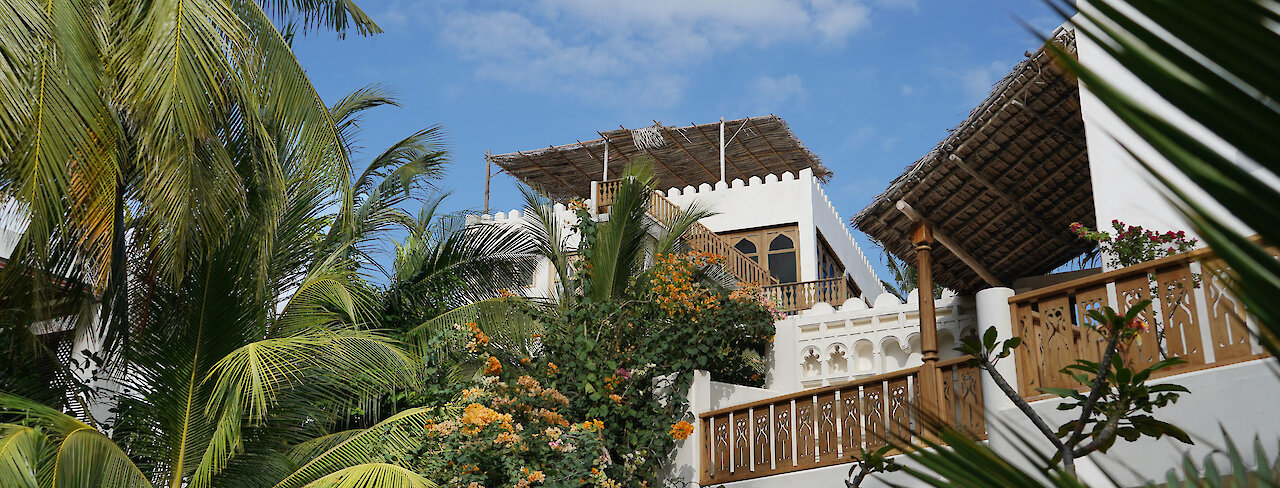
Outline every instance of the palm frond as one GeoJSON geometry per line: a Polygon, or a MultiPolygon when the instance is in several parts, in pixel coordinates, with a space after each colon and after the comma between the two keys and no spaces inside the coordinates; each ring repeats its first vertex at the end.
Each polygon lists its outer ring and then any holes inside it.
{"type": "MultiPolygon", "coordinates": [[[[1280,98],[1277,64],[1273,61],[1255,62],[1240,53],[1270,53],[1280,48],[1280,34],[1269,27],[1280,18],[1274,1],[1235,0],[1173,9],[1158,2],[1096,0],[1080,12],[1083,21],[1074,23],[1078,33],[1095,41],[1101,51],[1117,61],[1165,100],[1231,147],[1228,151],[1217,150],[1185,127],[1149,106],[1103,75],[1070,56],[1058,56],[1064,64],[1088,89],[1178,172],[1260,236],[1261,243],[1251,241],[1213,215],[1203,201],[1193,197],[1188,188],[1174,182],[1166,171],[1131,150],[1130,154],[1152,174],[1196,232],[1230,268],[1229,287],[1263,326],[1264,346],[1273,354],[1280,352],[1280,304],[1273,299],[1280,293],[1280,264],[1265,247],[1280,244],[1280,230],[1273,225],[1280,215],[1280,189],[1271,184],[1280,172],[1280,151],[1261,134],[1273,133],[1280,124],[1280,108],[1273,102],[1280,98]]],[[[1055,4],[1065,16],[1066,6],[1055,4]]]]}
{"type": "Polygon", "coordinates": [[[302,466],[294,473],[277,484],[275,488],[292,488],[301,487],[341,470],[350,467],[373,462],[384,452],[410,452],[418,449],[425,437],[423,434],[428,423],[435,413],[435,409],[423,408],[414,408],[392,416],[377,424],[327,450],[302,466]]]}
{"type": "Polygon", "coordinates": [[[437,488],[437,484],[403,467],[384,463],[367,463],[349,467],[332,473],[305,485],[308,488],[437,488]]]}

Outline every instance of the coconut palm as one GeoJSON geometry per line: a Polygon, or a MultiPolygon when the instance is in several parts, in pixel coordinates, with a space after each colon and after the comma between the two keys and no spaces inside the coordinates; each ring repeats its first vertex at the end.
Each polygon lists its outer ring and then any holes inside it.
{"type": "MultiPolygon", "coordinates": [[[[446,162],[437,127],[415,133],[379,154],[361,175],[342,174],[337,182],[308,158],[307,140],[289,132],[272,131],[276,180],[256,176],[259,155],[233,137],[227,145],[247,152],[235,155],[235,178],[260,184],[247,187],[245,207],[218,230],[219,246],[202,249],[186,257],[193,264],[176,284],[160,278],[166,265],[154,256],[163,251],[146,226],[131,226],[127,246],[128,339],[117,359],[108,362],[79,389],[66,389],[63,384],[32,385],[0,395],[0,433],[1,458],[0,486],[32,486],[32,482],[77,486],[273,486],[285,479],[324,486],[376,486],[351,483],[397,482],[420,487],[429,482],[372,457],[334,465],[330,460],[350,446],[357,433],[334,436],[331,429],[358,401],[413,386],[421,364],[389,336],[377,331],[377,300],[366,280],[373,239],[410,220],[396,205],[412,197],[446,162]],[[70,400],[46,406],[41,400],[62,397],[70,400]]],[[[350,129],[362,109],[393,103],[377,89],[365,89],[347,97],[328,112],[340,129],[350,129]]],[[[394,426],[421,420],[422,413],[391,419],[394,426]]],[[[354,145],[354,131],[343,130],[339,136],[344,148],[354,145]]],[[[91,309],[72,319],[90,321],[96,316],[91,309]]],[[[54,363],[65,356],[35,355],[54,363]]]]}
{"type": "MultiPolygon", "coordinates": [[[[126,285],[130,258],[127,241],[148,240],[156,280],[175,288],[204,262],[199,257],[231,243],[225,230],[255,210],[255,192],[285,184],[281,159],[293,159],[310,174],[336,187],[347,184],[348,161],[335,122],[273,22],[343,33],[354,27],[361,34],[380,32],[378,26],[351,1],[199,0],[92,2],[81,0],[13,0],[0,7],[0,41],[0,193],[12,218],[26,221],[26,229],[0,279],[11,313],[5,322],[20,328],[66,314],[66,309],[96,307],[90,293],[69,294],[59,289],[33,289],[22,278],[32,273],[47,273],[102,295],[108,350],[118,351],[129,312],[126,285]],[[282,141],[289,141],[290,155],[280,154],[282,141]]],[[[14,344],[25,349],[39,348],[29,340],[14,344]]]]}

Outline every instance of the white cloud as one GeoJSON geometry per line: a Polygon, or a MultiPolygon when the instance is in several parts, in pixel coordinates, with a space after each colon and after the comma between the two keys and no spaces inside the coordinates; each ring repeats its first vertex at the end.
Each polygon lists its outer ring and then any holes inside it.
{"type": "Polygon", "coordinates": [[[652,0],[641,2],[616,0],[534,0],[517,9],[462,10],[466,3],[420,4],[419,20],[436,23],[441,41],[473,66],[479,78],[502,81],[512,86],[537,91],[559,91],[595,100],[608,99],[670,106],[679,102],[688,83],[687,71],[718,56],[748,47],[765,47],[785,43],[839,46],[868,24],[871,10],[862,0],[652,0]]]}
{"type": "Polygon", "coordinates": [[[908,10],[915,12],[919,12],[920,10],[917,0],[876,0],[877,5],[887,8],[894,8],[908,10]]]}
{"type": "Polygon", "coordinates": [[[909,85],[901,85],[901,94],[904,96],[910,96],[914,94],[915,90],[913,86],[909,85]]]}
{"type": "Polygon", "coordinates": [[[752,85],[751,90],[757,103],[762,105],[761,109],[767,111],[778,111],[778,107],[789,101],[803,97],[804,90],[801,78],[796,73],[780,77],[762,76],[756,79],[752,85]]]}
{"type": "Polygon", "coordinates": [[[999,61],[995,61],[987,65],[964,71],[958,75],[960,79],[965,95],[971,101],[980,101],[989,95],[995,83],[1010,71],[1011,67],[999,61]]]}

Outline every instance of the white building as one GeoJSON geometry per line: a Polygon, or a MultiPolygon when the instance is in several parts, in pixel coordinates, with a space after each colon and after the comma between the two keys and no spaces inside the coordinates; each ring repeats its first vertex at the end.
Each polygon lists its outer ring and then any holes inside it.
{"type": "MultiPolygon", "coordinates": [[[[609,203],[610,189],[629,163],[643,157],[653,163],[658,191],[652,203],[654,216],[661,224],[665,208],[686,208],[694,202],[717,213],[702,220],[694,233],[706,238],[690,239],[696,249],[726,256],[728,269],[739,281],[764,283],[785,309],[796,311],[823,301],[839,304],[854,298],[871,304],[886,291],[850,233],[850,229],[825,194],[822,185],[829,174],[818,158],[803,146],[779,117],[766,116],[708,124],[679,127],[654,126],[603,132],[595,140],[489,157],[506,172],[558,199],[582,199],[604,212],[609,203]]],[[[534,275],[530,289],[546,290],[554,276],[547,262],[534,275]]],[[[507,221],[520,219],[519,209],[476,218],[482,220],[507,221]]],[[[569,216],[562,207],[558,210],[569,222],[569,216]]]]}
{"type": "MultiPolygon", "coordinates": [[[[1019,335],[1025,342],[999,369],[1033,408],[1055,426],[1067,420],[1056,398],[1041,394],[1039,387],[1074,386],[1059,370],[1079,358],[1096,360],[1099,346],[1083,312],[1102,305],[1121,308],[1145,298],[1154,299],[1144,318],[1156,326],[1129,358],[1139,366],[1158,360],[1162,353],[1189,361],[1151,381],[1174,381],[1192,392],[1156,414],[1200,439],[1194,447],[1167,440],[1124,443],[1079,462],[1086,481],[1105,487],[1092,466],[1108,467],[1124,486],[1159,480],[1187,454],[1203,458],[1225,431],[1237,440],[1280,438],[1280,422],[1269,408],[1280,395],[1280,371],[1246,330],[1256,324],[1208,270],[1222,265],[1205,249],[1122,269],[1049,274],[1092,246],[1068,230],[1073,221],[1096,228],[1114,219],[1159,230],[1179,230],[1185,226],[1124,148],[1160,161],[1093,96],[1057,65],[1051,50],[1029,52],[957,128],[852,219],[857,227],[914,267],[920,252],[929,253],[934,280],[950,291],[936,300],[937,358],[922,346],[922,305],[916,292],[904,303],[884,291],[821,189],[827,172],[775,116],[724,122],[726,149],[719,149],[719,124],[674,128],[661,126],[608,132],[589,142],[497,156],[492,159],[517,178],[540,185],[558,196],[584,198],[603,210],[607,205],[609,180],[622,173],[618,163],[643,154],[656,160],[663,203],[682,207],[697,199],[723,213],[701,222],[729,248],[761,266],[774,282],[767,287],[793,314],[776,324],[778,330],[765,389],[725,384],[699,374],[689,395],[698,430],[678,448],[670,475],[712,486],[735,488],[788,485],[842,486],[854,454],[883,444],[884,434],[915,426],[923,371],[939,371],[944,415],[1010,459],[1023,459],[1018,437],[1037,439],[1039,435],[987,377],[952,351],[958,338],[994,326],[1003,338],[1019,335]],[[934,242],[925,250],[918,246],[918,229],[929,229],[934,242]],[[787,236],[792,247],[768,247],[787,236]],[[833,276],[847,291],[832,292],[833,276]]],[[[1061,28],[1054,41],[1165,113],[1177,113],[1091,43],[1061,28]]],[[[738,269],[743,282],[758,270],[738,269]]],[[[896,474],[892,482],[912,483],[896,474]]]]}

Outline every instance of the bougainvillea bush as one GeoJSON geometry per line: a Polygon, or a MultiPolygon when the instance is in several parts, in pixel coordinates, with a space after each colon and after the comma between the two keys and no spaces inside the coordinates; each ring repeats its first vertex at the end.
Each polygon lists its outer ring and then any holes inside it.
{"type": "Polygon", "coordinates": [[[561,412],[569,403],[564,395],[529,375],[521,375],[505,382],[494,376],[487,376],[462,393],[458,403],[465,404],[460,415],[443,417],[427,423],[422,451],[413,459],[418,472],[429,475],[444,485],[470,488],[493,487],[529,487],[620,486],[606,477],[604,469],[610,462],[602,441],[600,420],[570,422],[561,412]]]}
{"type": "Polygon", "coordinates": [[[1107,267],[1117,268],[1134,265],[1193,249],[1198,241],[1194,238],[1187,238],[1185,231],[1176,231],[1158,232],[1126,224],[1118,220],[1111,221],[1115,235],[1100,229],[1094,230],[1078,222],[1070,224],[1071,231],[1082,239],[1097,242],[1099,253],[1104,257],[1107,267]]]}
{"type": "Polygon", "coordinates": [[[717,261],[716,257],[693,253],[657,256],[651,270],[652,282],[630,300],[601,302],[578,301],[548,320],[554,321],[544,345],[546,370],[551,373],[549,380],[571,400],[565,410],[576,419],[603,419],[602,435],[612,461],[604,469],[610,478],[622,482],[624,486],[660,486],[661,469],[678,441],[688,437],[692,430],[686,397],[695,369],[710,371],[715,380],[757,386],[763,385],[763,357],[774,336],[774,313],[753,292],[719,290],[696,282],[697,269],[717,261]]]}

